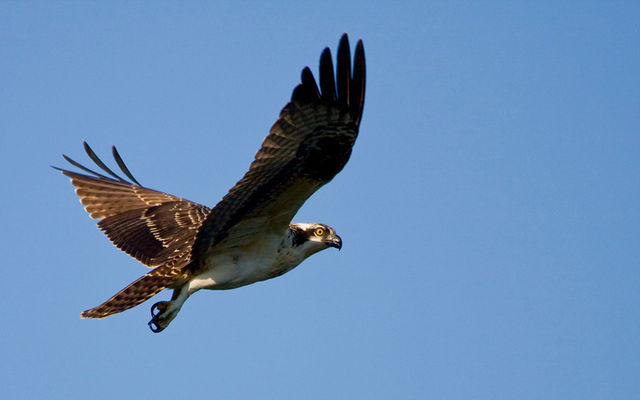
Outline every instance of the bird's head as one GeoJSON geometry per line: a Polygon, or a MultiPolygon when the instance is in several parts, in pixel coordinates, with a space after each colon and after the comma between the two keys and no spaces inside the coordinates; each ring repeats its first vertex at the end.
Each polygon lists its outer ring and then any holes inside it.
{"type": "Polygon", "coordinates": [[[291,223],[290,228],[293,234],[293,246],[296,247],[300,246],[306,250],[307,256],[330,247],[334,247],[340,250],[342,246],[342,240],[336,233],[334,229],[326,225],[317,223],[291,223]]]}

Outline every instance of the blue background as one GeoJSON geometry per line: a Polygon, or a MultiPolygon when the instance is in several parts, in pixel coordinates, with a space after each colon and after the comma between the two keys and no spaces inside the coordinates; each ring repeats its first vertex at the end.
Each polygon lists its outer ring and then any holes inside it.
{"type": "Polygon", "coordinates": [[[4,398],[91,399],[238,398],[630,399],[640,393],[640,133],[640,6],[631,2],[295,2],[126,2],[1,2],[0,7],[0,111],[2,291],[0,298],[0,384],[4,398]],[[137,178],[147,186],[212,206],[241,177],[307,64],[315,72],[322,47],[336,48],[341,33],[364,39],[368,65],[366,102],[360,136],[346,169],[308,201],[294,220],[324,222],[334,227],[345,241],[343,251],[324,250],[284,277],[230,291],[204,291],[192,296],[169,329],[156,336],[147,327],[151,302],[103,321],[81,320],[78,312],[98,304],[145,272],[145,268],[110,245],[84,212],[67,180],[48,165],[65,166],[61,153],[86,163],[81,144],[85,139],[106,159],[114,143],[137,178]]]}

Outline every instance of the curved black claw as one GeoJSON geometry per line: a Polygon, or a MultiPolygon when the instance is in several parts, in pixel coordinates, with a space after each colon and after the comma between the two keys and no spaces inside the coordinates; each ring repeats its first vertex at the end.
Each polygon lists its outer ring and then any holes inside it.
{"type": "Polygon", "coordinates": [[[148,325],[153,332],[156,333],[163,331],[170,323],[175,317],[180,309],[169,311],[172,304],[172,301],[161,301],[154,304],[151,308],[151,314],[152,318],[149,322],[148,325]]]}
{"type": "Polygon", "coordinates": [[[152,305],[151,310],[151,316],[154,318],[163,313],[166,311],[169,305],[169,302],[165,301],[161,301],[156,303],[152,305]]]}
{"type": "Polygon", "coordinates": [[[150,328],[152,332],[157,333],[162,332],[164,329],[164,327],[162,327],[156,323],[155,318],[150,321],[149,321],[148,325],[150,328]]]}

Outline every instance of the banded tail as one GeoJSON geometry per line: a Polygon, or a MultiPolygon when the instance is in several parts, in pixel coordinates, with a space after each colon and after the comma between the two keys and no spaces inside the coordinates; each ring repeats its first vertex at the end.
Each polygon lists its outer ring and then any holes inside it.
{"type": "Polygon", "coordinates": [[[81,318],[95,318],[100,319],[126,310],[140,304],[164,289],[171,286],[184,278],[184,272],[179,269],[167,265],[163,265],[154,269],[130,284],[102,304],[94,308],[81,312],[81,318]]]}

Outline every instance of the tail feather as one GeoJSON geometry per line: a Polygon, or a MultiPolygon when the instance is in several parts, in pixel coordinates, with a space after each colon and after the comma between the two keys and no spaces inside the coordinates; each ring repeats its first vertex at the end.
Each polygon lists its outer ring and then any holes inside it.
{"type": "Polygon", "coordinates": [[[124,311],[137,305],[145,301],[165,288],[170,286],[180,280],[184,274],[180,268],[175,268],[165,265],[154,269],[127,286],[102,304],[94,308],[81,312],[81,318],[103,318],[124,311]]]}

